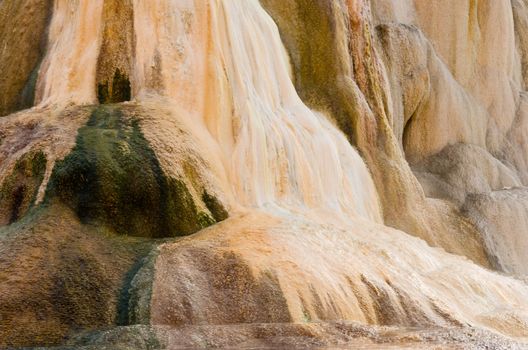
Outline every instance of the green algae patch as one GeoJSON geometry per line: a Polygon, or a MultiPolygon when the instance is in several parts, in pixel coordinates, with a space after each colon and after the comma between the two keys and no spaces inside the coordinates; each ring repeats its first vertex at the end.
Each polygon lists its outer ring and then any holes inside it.
{"type": "Polygon", "coordinates": [[[222,221],[228,218],[228,213],[225,208],[218,199],[204,190],[202,196],[202,200],[212,215],[215,221],[218,222],[222,221]]]}
{"type": "Polygon", "coordinates": [[[55,167],[48,187],[47,200],[59,199],[75,211],[83,223],[104,224],[120,234],[156,238],[181,236],[191,234],[216,222],[212,217],[199,211],[190,192],[182,180],[169,177],[164,173],[156,156],[141,131],[138,121],[125,115],[118,105],[97,106],[87,124],[79,130],[76,145],[71,153],[55,167]]]}
{"type": "Polygon", "coordinates": [[[22,218],[34,204],[45,173],[47,160],[45,155],[40,151],[27,153],[20,158],[9,176],[5,179],[0,188],[0,225],[12,224],[22,218]]]}

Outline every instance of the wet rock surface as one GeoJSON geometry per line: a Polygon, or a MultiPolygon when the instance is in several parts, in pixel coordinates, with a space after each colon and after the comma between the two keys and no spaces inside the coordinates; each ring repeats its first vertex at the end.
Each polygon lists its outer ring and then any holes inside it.
{"type": "Polygon", "coordinates": [[[70,340],[68,346],[52,349],[124,349],[128,348],[141,349],[185,349],[226,348],[249,349],[364,349],[380,350],[387,349],[440,349],[444,350],[467,349],[475,350],[480,349],[527,349],[526,345],[488,332],[469,328],[430,329],[426,330],[385,327],[370,327],[348,322],[337,322],[335,323],[274,324],[262,324],[219,326],[200,326],[177,328],[157,326],[136,326],[124,327],[88,334],[80,335],[70,340]]]}

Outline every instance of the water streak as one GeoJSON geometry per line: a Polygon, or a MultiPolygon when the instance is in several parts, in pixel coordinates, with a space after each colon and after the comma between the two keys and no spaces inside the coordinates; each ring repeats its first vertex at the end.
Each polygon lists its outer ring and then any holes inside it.
{"type": "Polygon", "coordinates": [[[95,84],[97,59],[99,52],[101,37],[103,0],[55,0],[52,20],[50,25],[47,45],[48,50],[40,69],[36,90],[35,105],[42,105],[90,104],[96,102],[95,84]]]}
{"type": "Polygon", "coordinates": [[[214,57],[219,58],[232,94],[222,96],[228,99],[233,109],[219,114],[218,125],[229,125],[225,120],[231,121],[235,141],[231,153],[226,149],[231,161],[232,183],[235,191],[242,202],[249,206],[261,208],[279,208],[291,211],[303,211],[307,209],[321,209],[345,214],[349,217],[361,217],[381,222],[381,217],[376,192],[369,173],[361,158],[338,129],[323,115],[308,108],[297,95],[290,76],[288,56],[282,43],[276,25],[256,0],[241,1],[211,1],[211,26],[214,57]]]}
{"type": "Polygon", "coordinates": [[[325,116],[306,107],[297,94],[290,77],[288,57],[275,24],[256,0],[238,1],[157,1],[135,0],[134,5],[136,40],[135,74],[136,98],[142,99],[153,92],[173,99],[197,122],[204,121],[225,155],[224,163],[230,176],[232,190],[241,204],[253,208],[265,208],[276,211],[303,212],[319,209],[346,214],[351,217],[362,217],[381,222],[381,215],[375,189],[365,164],[340,131],[328,121],[325,116]]]}

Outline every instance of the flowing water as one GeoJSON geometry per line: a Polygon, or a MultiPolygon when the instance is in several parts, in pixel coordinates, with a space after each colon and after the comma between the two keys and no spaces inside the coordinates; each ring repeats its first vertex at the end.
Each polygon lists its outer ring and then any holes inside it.
{"type": "Polygon", "coordinates": [[[96,99],[95,86],[95,77],[100,41],[103,0],[56,0],[54,3],[53,16],[49,30],[48,50],[40,69],[39,77],[37,83],[36,104],[45,105],[55,105],[95,103],[96,99]]]}
{"type": "Polygon", "coordinates": [[[288,56],[282,44],[276,26],[256,0],[242,1],[217,1],[211,3],[213,57],[219,57],[224,68],[231,93],[228,97],[233,112],[220,114],[217,123],[222,125],[231,124],[235,127],[233,148],[226,153],[231,159],[231,180],[237,194],[244,204],[258,208],[279,207],[293,211],[309,209],[322,209],[352,217],[362,217],[381,223],[381,217],[375,189],[365,164],[343,135],[322,115],[306,107],[297,94],[290,77],[288,56]]]}

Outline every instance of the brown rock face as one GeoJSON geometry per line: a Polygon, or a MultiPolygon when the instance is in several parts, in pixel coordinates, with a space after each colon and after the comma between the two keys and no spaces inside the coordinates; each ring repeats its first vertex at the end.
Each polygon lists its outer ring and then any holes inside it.
{"type": "Polygon", "coordinates": [[[123,312],[126,308],[127,286],[130,280],[127,275],[145,252],[148,246],[138,240],[111,238],[103,231],[83,226],[71,211],[61,206],[55,206],[45,211],[40,211],[32,214],[38,225],[28,220],[19,223],[2,232],[0,266],[0,307],[2,318],[0,332],[2,346],[54,345],[63,342],[69,332],[81,329],[95,329],[120,323],[127,317],[123,312]]]}
{"type": "Polygon", "coordinates": [[[39,66],[45,52],[46,30],[51,13],[52,0],[27,0],[17,1],[6,0],[0,3],[0,45],[1,51],[0,70],[2,74],[0,81],[0,117],[16,111],[33,106],[34,92],[39,66]]]}

